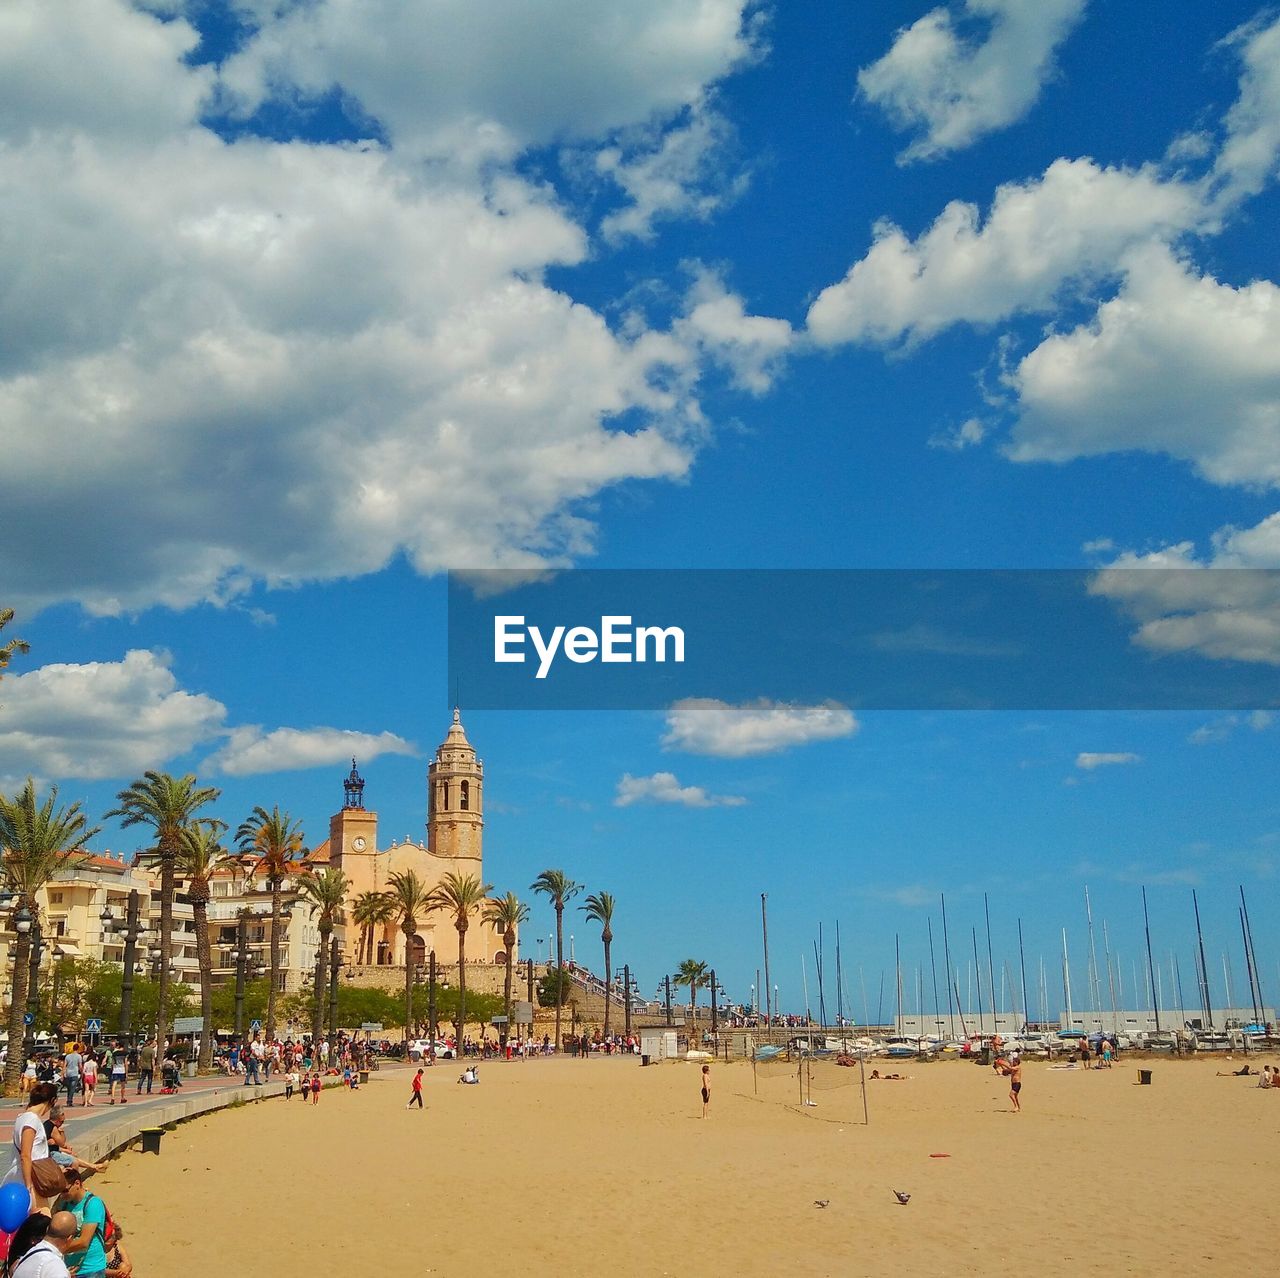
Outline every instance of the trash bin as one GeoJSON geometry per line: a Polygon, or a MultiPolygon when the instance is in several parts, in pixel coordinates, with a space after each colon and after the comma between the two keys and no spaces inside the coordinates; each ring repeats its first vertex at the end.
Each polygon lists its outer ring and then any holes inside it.
{"type": "Polygon", "coordinates": [[[142,1152],[159,1155],[161,1138],[164,1134],[164,1128],[160,1127],[141,1128],[142,1152]]]}
{"type": "Polygon", "coordinates": [[[359,1080],[360,1084],[367,1084],[369,1079],[369,1072],[366,1068],[359,1071],[359,1080]]]}
{"type": "Polygon", "coordinates": [[[185,1070],[187,1077],[195,1078],[197,1074],[198,1062],[195,1060],[191,1060],[187,1062],[185,1070]]]}
{"type": "Polygon", "coordinates": [[[1148,1069],[1138,1069],[1139,1085],[1150,1085],[1152,1082],[1152,1071],[1148,1069]]]}
{"type": "Polygon", "coordinates": [[[650,1063],[650,1054],[642,1054],[641,1059],[642,1066],[648,1066],[650,1063]]]}

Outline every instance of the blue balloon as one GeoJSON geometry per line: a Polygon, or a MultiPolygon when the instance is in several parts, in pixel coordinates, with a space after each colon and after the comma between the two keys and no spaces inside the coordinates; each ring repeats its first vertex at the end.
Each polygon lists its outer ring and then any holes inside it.
{"type": "Polygon", "coordinates": [[[0,1228],[9,1233],[14,1233],[27,1218],[30,1212],[31,1198],[27,1187],[22,1182],[12,1182],[0,1186],[0,1228]]]}

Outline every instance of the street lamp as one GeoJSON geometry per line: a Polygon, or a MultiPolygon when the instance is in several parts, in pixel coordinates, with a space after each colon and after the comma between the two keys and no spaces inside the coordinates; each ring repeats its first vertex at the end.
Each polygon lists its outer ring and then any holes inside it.
{"type": "Polygon", "coordinates": [[[127,898],[126,917],[122,926],[106,903],[100,916],[104,937],[119,930],[124,939],[122,986],[119,1025],[119,1033],[126,1041],[131,1032],[132,1002],[135,969],[137,958],[137,943],[143,931],[139,918],[140,900],[138,889],[131,889],[127,898]]]}

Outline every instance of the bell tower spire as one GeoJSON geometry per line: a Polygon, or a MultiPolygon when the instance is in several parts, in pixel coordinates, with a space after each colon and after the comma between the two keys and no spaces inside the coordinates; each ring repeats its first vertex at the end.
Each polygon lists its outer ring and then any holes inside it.
{"type": "Polygon", "coordinates": [[[479,872],[482,853],[483,807],[483,765],[469,741],[461,721],[460,710],[455,706],[451,725],[428,770],[427,842],[430,853],[443,858],[473,860],[477,863],[472,872],[479,872]]]}

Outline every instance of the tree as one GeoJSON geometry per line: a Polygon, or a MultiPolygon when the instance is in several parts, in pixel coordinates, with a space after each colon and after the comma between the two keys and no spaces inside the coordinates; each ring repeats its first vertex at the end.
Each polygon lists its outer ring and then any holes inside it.
{"type": "Polygon", "coordinates": [[[567,1003],[572,986],[570,974],[567,969],[558,967],[548,970],[540,976],[536,986],[537,995],[540,1006],[561,1008],[567,1003]]]}
{"type": "Polygon", "coordinates": [[[208,921],[208,904],[212,894],[211,881],[216,872],[233,861],[232,854],[219,842],[228,827],[221,820],[207,819],[193,822],[182,830],[176,870],[187,883],[187,892],[191,899],[196,933],[200,984],[201,1012],[206,1027],[201,1039],[199,1066],[205,1070],[211,1069],[214,1043],[212,1013],[213,966],[208,921]]]}
{"type": "Polygon", "coordinates": [[[400,921],[400,928],[405,938],[405,1042],[409,1041],[412,1018],[412,998],[413,976],[412,942],[417,933],[418,914],[427,914],[435,907],[431,895],[414,871],[404,871],[389,875],[390,894],[400,921]]]}
{"type": "MultiPolygon", "coordinates": [[[[546,895],[553,905],[556,915],[556,968],[563,970],[563,914],[567,902],[581,890],[582,885],[571,880],[561,870],[547,869],[539,875],[531,886],[534,891],[546,895]]],[[[561,1013],[563,1000],[556,1002],[555,1031],[555,1046],[558,1051],[561,1045],[561,1013]]]]}
{"type": "MultiPolygon", "coordinates": [[[[29,776],[22,790],[11,799],[0,794],[0,870],[6,887],[16,895],[15,908],[25,909],[35,924],[39,916],[37,893],[66,862],[74,850],[98,833],[98,827],[90,828],[78,802],[62,807],[57,806],[58,789],[54,785],[44,803],[37,803],[34,781],[29,776]]],[[[31,933],[17,933],[8,1023],[8,1052],[4,1075],[4,1092],[9,1095],[17,1091],[24,1064],[24,1055],[19,1046],[24,1040],[24,1014],[27,1007],[31,933]]]]}
{"type": "Polygon", "coordinates": [[[241,851],[255,858],[249,870],[251,877],[263,877],[271,891],[269,962],[269,992],[265,1030],[266,1040],[274,1040],[276,1028],[276,1005],[279,982],[279,926],[281,914],[281,889],[284,880],[307,853],[301,824],[275,806],[269,814],[260,806],[256,806],[250,816],[237,830],[236,839],[241,851]]]}
{"type": "Polygon", "coordinates": [[[484,903],[487,893],[492,890],[492,885],[482,883],[477,875],[460,876],[449,871],[431,895],[432,908],[447,910],[453,917],[453,922],[458,935],[459,995],[459,1011],[455,1024],[458,1043],[462,1042],[465,1025],[466,1003],[465,941],[471,914],[484,903]]]}
{"type": "Polygon", "coordinates": [[[696,1032],[696,995],[697,989],[709,983],[709,972],[707,962],[690,959],[682,961],[674,978],[675,984],[685,986],[690,990],[691,1010],[691,1018],[696,1032]]]}
{"type": "MultiPolygon", "coordinates": [[[[17,653],[24,654],[29,652],[29,645],[23,640],[15,637],[0,647],[0,677],[3,677],[3,671],[8,665],[13,655],[17,653]]],[[[0,632],[13,620],[15,613],[12,608],[1,608],[0,613],[0,632]]]]}
{"type": "Polygon", "coordinates": [[[168,1033],[171,1013],[169,968],[172,946],[173,912],[176,866],[181,848],[182,831],[190,824],[199,810],[219,797],[218,789],[198,786],[194,774],[187,774],[180,778],[150,770],[117,796],[118,807],[104,814],[109,818],[120,818],[124,827],[140,824],[150,826],[157,836],[154,851],[161,867],[161,894],[159,992],[156,1028],[157,1037],[162,1038],[168,1033]]]}
{"type": "Polygon", "coordinates": [[[374,959],[374,927],[391,922],[396,918],[397,913],[395,901],[387,892],[367,891],[358,895],[353,905],[352,920],[361,927],[357,958],[357,962],[373,964],[374,959]]]}
{"type": "Polygon", "coordinates": [[[319,912],[318,930],[319,936],[314,981],[315,985],[311,1019],[313,1042],[319,1042],[322,1028],[326,981],[326,965],[329,952],[329,942],[335,923],[339,921],[350,882],[342,871],[329,867],[319,874],[309,873],[302,876],[298,883],[301,896],[309,902],[309,913],[313,916],[319,912]]]}
{"type": "Polygon", "coordinates": [[[520,902],[513,892],[508,892],[505,896],[487,903],[484,915],[485,922],[502,929],[506,969],[504,977],[504,1014],[507,1019],[500,1037],[501,1046],[505,1049],[509,1034],[512,1008],[512,984],[517,928],[529,918],[529,905],[520,902]]]}
{"type": "MultiPolygon", "coordinates": [[[[612,976],[611,961],[611,948],[613,933],[611,924],[615,906],[615,899],[610,893],[601,892],[588,896],[582,909],[588,919],[598,922],[602,925],[602,938],[604,953],[604,968],[606,989],[603,1034],[608,1038],[610,1031],[611,989],[612,976]]],[[[629,998],[629,991],[624,995],[629,998]]]]}

